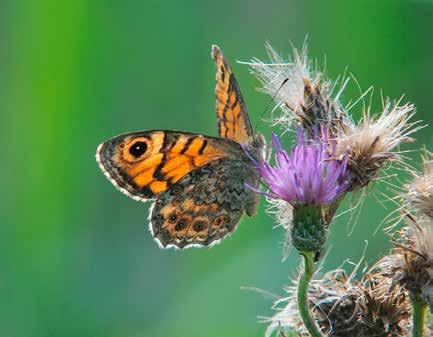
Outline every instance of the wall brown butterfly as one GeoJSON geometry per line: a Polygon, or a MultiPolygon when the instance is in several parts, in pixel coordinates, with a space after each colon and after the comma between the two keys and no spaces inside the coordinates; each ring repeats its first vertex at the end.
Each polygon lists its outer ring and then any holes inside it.
{"type": "Polygon", "coordinates": [[[234,231],[243,214],[251,216],[255,213],[258,203],[258,196],[245,185],[257,187],[259,183],[258,174],[251,160],[244,151],[248,151],[253,158],[259,160],[263,158],[265,145],[264,138],[260,135],[254,135],[241,92],[231,69],[218,46],[213,45],[212,54],[216,67],[216,107],[219,138],[192,133],[162,130],[138,131],[117,136],[99,145],[96,155],[96,159],[101,169],[110,182],[123,193],[137,201],[153,200],[149,213],[149,226],[151,234],[160,246],[164,248],[172,247],[183,248],[194,246],[209,246],[215,244],[234,231]]]}

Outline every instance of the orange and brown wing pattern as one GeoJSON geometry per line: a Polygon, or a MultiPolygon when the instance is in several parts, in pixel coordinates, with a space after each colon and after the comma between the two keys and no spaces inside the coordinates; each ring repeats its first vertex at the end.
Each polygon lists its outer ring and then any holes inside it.
{"type": "Polygon", "coordinates": [[[216,109],[218,121],[218,129],[220,137],[231,139],[243,144],[251,141],[253,132],[244,101],[239,87],[232,71],[220,48],[214,44],[212,47],[212,56],[215,62],[216,68],[216,86],[215,90],[216,98],[216,109]]]}
{"type": "MultiPolygon", "coordinates": [[[[191,172],[166,192],[158,196],[152,207],[149,226],[151,234],[161,247],[166,248],[172,247],[181,248],[196,246],[209,246],[213,245],[232,233],[236,229],[239,222],[244,213],[251,214],[248,210],[251,205],[253,193],[246,185],[251,183],[254,178],[254,173],[251,167],[243,163],[241,158],[223,158],[191,172]]],[[[253,207],[257,206],[256,202],[253,207]]]]}
{"type": "Polygon", "coordinates": [[[154,197],[167,190],[187,174],[213,161],[227,157],[236,156],[236,151],[240,151],[240,147],[236,143],[226,140],[194,134],[169,131],[143,131],[122,135],[111,139],[101,144],[98,148],[96,158],[102,170],[110,181],[125,194],[136,200],[146,200],[154,197]]]}

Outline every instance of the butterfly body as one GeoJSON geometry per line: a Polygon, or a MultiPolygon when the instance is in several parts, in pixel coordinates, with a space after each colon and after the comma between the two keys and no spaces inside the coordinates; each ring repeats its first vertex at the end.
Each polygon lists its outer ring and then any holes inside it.
{"type": "Polygon", "coordinates": [[[149,215],[149,228],[153,236],[161,247],[171,247],[184,248],[194,246],[209,246],[218,242],[233,231],[244,213],[250,216],[254,214],[258,203],[257,195],[246,185],[258,187],[258,175],[250,157],[259,160],[264,156],[264,140],[262,136],[253,134],[244,103],[238,87],[230,68],[218,48],[214,46],[213,54],[217,67],[217,85],[216,89],[218,126],[220,137],[214,137],[184,132],[165,130],[156,130],[133,132],[115,137],[103,143],[98,147],[96,158],[102,170],[109,180],[123,193],[138,201],[154,200],[149,215]]]}

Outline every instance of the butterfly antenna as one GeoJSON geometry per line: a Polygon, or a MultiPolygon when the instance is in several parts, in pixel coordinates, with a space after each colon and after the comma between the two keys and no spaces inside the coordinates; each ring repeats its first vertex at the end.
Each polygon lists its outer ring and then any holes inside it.
{"type": "Polygon", "coordinates": [[[260,117],[256,123],[254,129],[255,130],[257,129],[259,121],[261,121],[265,115],[269,110],[276,97],[285,84],[289,81],[289,80],[288,76],[281,84],[269,101],[265,109],[260,116],[260,117]]]}

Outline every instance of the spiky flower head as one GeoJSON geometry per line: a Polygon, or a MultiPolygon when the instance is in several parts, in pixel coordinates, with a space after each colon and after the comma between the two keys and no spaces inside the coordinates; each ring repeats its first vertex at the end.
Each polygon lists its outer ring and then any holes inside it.
{"type": "Polygon", "coordinates": [[[433,309],[433,221],[420,223],[416,223],[414,218],[410,218],[412,223],[395,233],[394,247],[391,254],[385,256],[376,264],[376,268],[381,271],[383,275],[388,277],[398,284],[404,287],[414,299],[421,298],[433,309]]]}
{"type": "MultiPolygon", "coordinates": [[[[270,62],[264,62],[254,58],[248,63],[252,72],[258,77],[262,84],[261,90],[276,98],[277,104],[274,110],[281,110],[280,114],[272,118],[273,125],[280,125],[285,130],[293,128],[295,120],[310,134],[320,125],[326,125],[330,131],[337,139],[337,155],[348,154],[348,169],[352,178],[349,190],[354,191],[367,185],[377,179],[381,169],[389,163],[400,160],[398,155],[394,150],[402,143],[412,139],[408,136],[418,129],[410,120],[414,113],[414,107],[410,104],[401,105],[399,101],[393,105],[388,99],[381,110],[377,115],[370,115],[370,108],[364,109],[363,118],[357,124],[349,112],[356,104],[344,108],[340,100],[349,79],[344,76],[332,83],[316,68],[312,70],[311,63],[308,59],[306,46],[299,52],[293,48],[293,56],[286,61],[268,43],[267,48],[270,62]]],[[[365,93],[356,102],[364,99],[365,93]]]]}
{"type": "MultiPolygon", "coordinates": [[[[403,288],[392,284],[390,280],[372,272],[366,273],[359,282],[353,279],[354,273],[348,277],[343,269],[337,269],[327,273],[320,279],[316,279],[311,282],[309,291],[310,307],[323,333],[330,337],[371,337],[375,336],[390,337],[399,337],[408,336],[410,332],[410,303],[403,288]]],[[[280,299],[274,304],[274,309],[278,310],[276,315],[266,321],[270,323],[266,331],[266,337],[270,336],[276,331],[282,330],[296,332],[298,336],[306,337],[310,336],[303,327],[297,308],[296,297],[297,281],[293,280],[291,286],[286,289],[288,296],[280,299]]]]}
{"type": "MultiPolygon", "coordinates": [[[[294,121],[298,122],[307,130],[317,129],[321,125],[326,125],[334,130],[334,122],[338,121],[341,117],[341,107],[338,98],[342,90],[333,97],[332,93],[334,89],[331,81],[327,80],[318,68],[312,66],[307,54],[307,47],[306,42],[300,52],[295,48],[292,49],[292,55],[286,60],[267,42],[266,47],[270,62],[264,62],[256,58],[247,63],[250,67],[251,71],[260,81],[262,85],[261,91],[275,97],[277,104],[274,111],[279,109],[283,112],[280,114],[274,114],[272,121],[273,125],[279,125],[286,129],[290,128],[294,121]]],[[[342,80],[341,90],[345,87],[346,80],[342,80]]]]}
{"type": "Polygon", "coordinates": [[[402,194],[403,203],[402,208],[402,216],[406,222],[406,226],[394,234],[394,247],[390,255],[384,257],[378,262],[377,267],[382,270],[384,274],[391,278],[397,283],[405,287],[414,299],[423,299],[433,309],[433,219],[432,215],[433,207],[433,165],[430,154],[426,153],[423,159],[424,170],[421,174],[413,173],[413,180],[409,182],[405,185],[405,193],[402,194]]]}
{"type": "Polygon", "coordinates": [[[410,209],[411,211],[419,216],[425,216],[433,218],[433,155],[426,151],[423,157],[423,172],[420,174],[413,172],[413,180],[405,185],[406,192],[403,196],[405,203],[405,208],[410,209]]]}
{"type": "Polygon", "coordinates": [[[356,124],[353,120],[340,125],[338,132],[338,141],[337,154],[347,154],[348,158],[348,167],[350,172],[352,184],[349,190],[356,190],[363,187],[376,180],[381,169],[390,163],[400,161],[399,153],[393,152],[401,143],[411,141],[409,135],[418,128],[412,128],[413,124],[409,122],[414,113],[414,106],[410,104],[401,105],[397,102],[393,104],[388,100],[384,106],[382,111],[375,115],[371,115],[369,111],[365,112],[360,122],[356,124]]]}
{"type": "Polygon", "coordinates": [[[319,251],[326,238],[326,230],[332,216],[328,211],[335,208],[329,206],[346,190],[350,183],[347,178],[346,171],[346,159],[337,160],[335,156],[336,144],[334,140],[329,139],[327,130],[323,127],[320,132],[315,131],[316,137],[312,140],[307,140],[303,131],[299,129],[297,133],[297,143],[292,149],[290,155],[283,148],[277,136],[273,134],[273,142],[275,153],[275,164],[273,165],[265,161],[261,162],[255,162],[263,183],[269,188],[268,192],[257,191],[265,195],[270,199],[282,200],[288,203],[293,207],[293,211],[291,231],[292,242],[299,251],[319,251]]]}
{"type": "Polygon", "coordinates": [[[272,139],[275,151],[275,164],[274,166],[266,162],[257,163],[257,167],[263,180],[269,188],[269,192],[265,194],[272,198],[285,200],[295,206],[304,205],[312,205],[319,206],[328,204],[335,199],[344,191],[347,189],[349,183],[346,177],[346,158],[341,161],[337,160],[335,156],[336,142],[328,139],[326,130],[322,128],[321,139],[317,135],[314,141],[307,141],[302,130],[298,129],[297,136],[297,145],[292,148],[290,156],[283,148],[277,136],[274,133],[272,139]]]}

